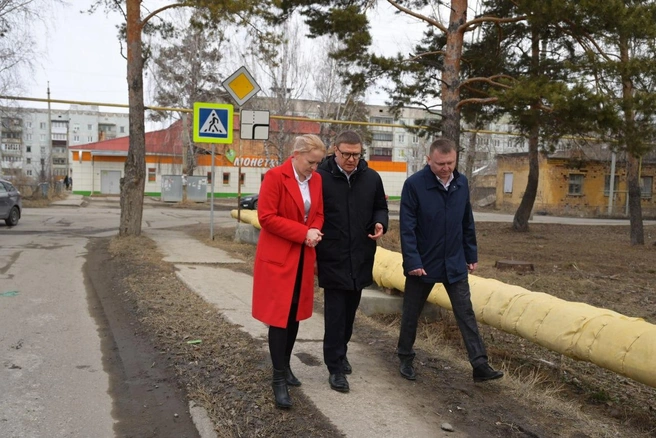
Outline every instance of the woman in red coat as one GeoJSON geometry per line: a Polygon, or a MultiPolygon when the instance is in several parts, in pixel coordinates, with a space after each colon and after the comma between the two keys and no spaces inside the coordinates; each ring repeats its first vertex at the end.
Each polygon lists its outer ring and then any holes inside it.
{"type": "Polygon", "coordinates": [[[299,321],[310,317],[313,311],[315,247],[321,239],[323,222],[322,177],[315,172],[325,153],[325,146],[318,136],[308,134],[295,138],[293,155],[281,165],[267,172],[260,188],[258,204],[258,217],[261,228],[256,251],[254,267],[252,310],[253,317],[269,326],[268,340],[273,370],[273,388],[276,406],[280,408],[290,408],[292,404],[287,385],[297,386],[301,384],[290,370],[290,359],[299,327],[299,321]]]}

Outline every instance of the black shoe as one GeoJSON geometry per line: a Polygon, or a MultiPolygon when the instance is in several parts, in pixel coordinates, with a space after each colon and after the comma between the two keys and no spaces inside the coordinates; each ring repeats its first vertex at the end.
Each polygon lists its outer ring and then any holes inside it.
{"type": "Polygon", "coordinates": [[[504,376],[504,372],[494,370],[488,363],[483,364],[477,367],[473,370],[473,378],[474,382],[481,382],[498,379],[504,376]]]}
{"type": "Polygon", "coordinates": [[[416,376],[415,371],[413,365],[413,357],[401,357],[400,360],[401,360],[400,369],[400,374],[405,378],[409,380],[416,380],[416,376]]]}
{"type": "Polygon", "coordinates": [[[352,368],[346,356],[342,359],[342,367],[344,374],[348,374],[347,375],[352,373],[352,368]]]}
{"type": "Polygon", "coordinates": [[[286,383],[290,386],[298,387],[301,386],[301,382],[296,377],[293,373],[290,367],[286,367],[285,371],[286,373],[286,383]]]}
{"type": "Polygon", "coordinates": [[[290,367],[290,357],[287,356],[285,357],[286,361],[285,369],[286,377],[286,381],[289,386],[293,386],[296,387],[301,386],[301,383],[296,377],[293,373],[290,367]]]}
{"type": "Polygon", "coordinates": [[[286,381],[285,374],[286,374],[285,370],[278,370],[274,369],[273,372],[272,386],[274,394],[275,402],[276,407],[284,409],[288,409],[292,407],[292,402],[288,392],[287,382],[286,381]]]}
{"type": "Polygon", "coordinates": [[[333,390],[346,393],[350,390],[348,382],[345,375],[342,373],[338,373],[334,374],[330,374],[329,381],[330,386],[333,390]]]}

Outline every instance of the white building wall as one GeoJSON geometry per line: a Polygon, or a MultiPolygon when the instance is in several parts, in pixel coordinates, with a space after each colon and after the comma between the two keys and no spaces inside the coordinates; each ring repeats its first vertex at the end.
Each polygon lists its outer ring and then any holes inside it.
{"type": "MultiPolygon", "coordinates": [[[[48,115],[50,114],[51,120],[66,122],[68,126],[64,128],[55,126],[51,126],[51,133],[58,138],[63,134],[67,136],[68,146],[76,146],[95,142],[99,140],[98,124],[112,124],[116,126],[116,137],[128,136],[129,132],[129,115],[125,113],[119,113],[101,112],[97,106],[70,105],[69,110],[51,109],[49,114],[48,109],[36,108],[2,108],[3,112],[13,117],[17,117],[23,119],[23,173],[37,179],[42,168],[41,160],[45,160],[43,169],[47,171],[49,167],[49,160],[51,156],[50,143],[48,137],[48,115]],[[33,175],[27,174],[28,169],[33,175]]],[[[69,164],[73,156],[69,155],[69,164]]]]}
{"type": "Polygon", "coordinates": [[[399,172],[390,172],[380,171],[378,172],[381,177],[386,195],[390,197],[400,197],[402,189],[403,184],[407,177],[405,173],[399,172]]]}

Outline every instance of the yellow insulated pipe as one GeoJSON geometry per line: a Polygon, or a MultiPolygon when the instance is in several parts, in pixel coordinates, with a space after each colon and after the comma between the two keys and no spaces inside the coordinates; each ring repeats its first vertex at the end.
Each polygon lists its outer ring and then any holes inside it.
{"type": "MultiPolygon", "coordinates": [[[[519,286],[509,285],[496,280],[470,275],[471,298],[475,313],[478,321],[509,333],[515,334],[542,346],[575,359],[587,361],[652,387],[656,387],[656,326],[638,318],[629,317],[610,310],[598,308],[582,303],[566,301],[541,292],[533,292],[519,286]]],[[[374,281],[382,287],[404,290],[405,278],[403,274],[401,254],[378,246],[373,271],[374,281]]],[[[443,286],[437,284],[429,296],[429,301],[451,311],[451,303],[443,286]]],[[[260,229],[256,211],[241,210],[241,220],[260,229]]],[[[231,216],[237,219],[237,210],[232,210],[231,216]]]]}
{"type": "MultiPolygon", "coordinates": [[[[656,326],[638,318],[628,317],[613,311],[597,308],[583,303],[569,302],[544,293],[533,292],[518,286],[510,285],[491,279],[486,279],[471,275],[469,279],[474,310],[479,321],[509,333],[515,334],[540,345],[578,360],[584,360],[656,388],[656,374],[654,370],[656,354],[656,326]]],[[[379,286],[398,289],[403,292],[405,280],[403,273],[401,254],[378,247],[372,276],[379,286]]],[[[451,311],[451,305],[445,289],[437,284],[429,296],[429,301],[451,311]]]]}

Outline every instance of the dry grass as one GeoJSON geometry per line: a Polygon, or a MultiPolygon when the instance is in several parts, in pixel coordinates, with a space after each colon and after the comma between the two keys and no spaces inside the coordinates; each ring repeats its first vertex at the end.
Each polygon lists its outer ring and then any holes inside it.
{"type": "MultiPolygon", "coordinates": [[[[480,260],[477,275],[547,293],[569,301],[582,301],[595,306],[608,308],[630,316],[640,316],[651,322],[656,322],[653,293],[656,289],[656,269],[651,261],[656,259],[656,249],[651,245],[632,247],[628,244],[628,226],[584,227],[557,225],[532,225],[529,233],[517,233],[511,230],[509,224],[477,223],[480,260]],[[535,272],[523,273],[496,270],[493,265],[500,259],[526,260],[534,264],[535,272]]],[[[507,372],[513,393],[560,415],[576,414],[586,422],[597,422],[595,437],[613,436],[613,429],[631,427],[637,436],[650,436],[656,424],[656,390],[589,363],[574,360],[493,328],[481,326],[491,358],[507,372]],[[613,423],[607,423],[603,418],[611,418],[613,423]]],[[[460,335],[450,312],[446,312],[443,322],[421,324],[417,344],[419,348],[465,371],[469,369],[460,335]]],[[[251,245],[226,242],[225,238],[232,239],[232,231],[224,229],[224,236],[211,244],[239,253],[251,262],[254,249],[251,245]]],[[[361,315],[359,321],[369,321],[392,337],[398,336],[399,317],[367,318],[361,315]]],[[[397,221],[391,221],[390,230],[379,242],[381,246],[394,251],[400,251],[397,221]]],[[[656,226],[646,226],[645,236],[649,243],[656,238],[656,226]]]]}
{"type": "MultiPolygon", "coordinates": [[[[241,337],[243,333],[219,318],[209,317],[216,312],[191,294],[166,290],[174,275],[149,243],[124,241],[121,248],[113,247],[112,251],[137,268],[141,263],[158,267],[153,277],[130,277],[129,286],[144,304],[140,304],[142,319],[157,335],[155,339],[165,347],[168,359],[173,361],[192,398],[207,408],[214,422],[230,430],[227,436],[256,436],[244,433],[245,427],[272,432],[254,418],[259,415],[280,427],[280,412],[271,412],[265,348],[241,337]],[[186,337],[197,337],[197,333],[203,333],[202,347],[190,347],[179,343],[186,337]],[[221,394],[217,387],[242,394],[242,398],[221,394]],[[151,281],[156,292],[136,291],[151,281]],[[225,363],[225,356],[243,358],[235,363],[225,363]],[[171,305],[172,294],[182,299],[171,305]],[[195,325],[184,324],[191,319],[195,325]]],[[[568,427],[586,431],[586,435],[565,435],[606,438],[620,436],[653,437],[656,420],[656,390],[584,362],[578,362],[493,328],[482,326],[481,330],[494,365],[503,368],[508,376],[479,402],[494,410],[496,404],[503,405],[502,412],[497,412],[501,436],[534,436],[522,429],[521,422],[505,419],[505,414],[534,415],[536,422],[554,422],[555,431],[568,427]],[[503,388],[497,395],[495,388],[503,388]]],[[[653,247],[633,248],[623,243],[627,236],[618,226],[587,229],[562,226],[534,226],[529,233],[515,234],[504,224],[478,224],[481,263],[477,274],[558,296],[605,304],[623,313],[637,312],[654,320],[654,307],[649,305],[654,288],[655,272],[646,260],[654,260],[653,247]],[[526,274],[496,271],[493,261],[510,257],[535,263],[536,271],[526,274]]],[[[422,369],[422,383],[439,397],[454,397],[468,382],[470,370],[460,336],[450,312],[445,312],[443,321],[421,324],[416,345],[422,369]]],[[[399,315],[369,318],[361,314],[356,321],[356,337],[378,351],[380,358],[397,367],[393,352],[398,333],[399,315]]],[[[234,241],[234,228],[216,228],[214,241],[210,240],[207,225],[185,229],[190,235],[208,245],[219,248],[247,262],[232,268],[251,274],[255,246],[234,241]]],[[[380,243],[387,248],[398,251],[398,235],[393,227],[380,243]]],[[[490,413],[481,407],[480,414],[469,412],[469,421],[475,421],[475,414],[483,418],[490,413]]],[[[295,421],[296,415],[282,415],[285,422],[295,421]]],[[[320,310],[322,298],[318,292],[316,308],[320,310]]],[[[539,436],[556,436],[548,432],[539,436]]],[[[647,232],[656,235],[654,227],[647,232]]]]}
{"type": "Polygon", "coordinates": [[[178,281],[172,265],[164,262],[154,243],[145,237],[132,238],[116,238],[112,240],[109,249],[114,258],[113,263],[120,264],[125,272],[121,284],[122,290],[126,290],[142,327],[151,336],[151,341],[160,351],[161,359],[174,369],[190,399],[206,409],[220,437],[251,437],[302,436],[307,432],[316,437],[332,437],[340,435],[302,392],[293,392],[296,408],[291,413],[282,413],[273,406],[270,384],[270,368],[263,343],[252,338],[238,327],[228,322],[209,304],[178,281]],[[187,340],[202,340],[197,344],[188,344],[187,340]]]}

